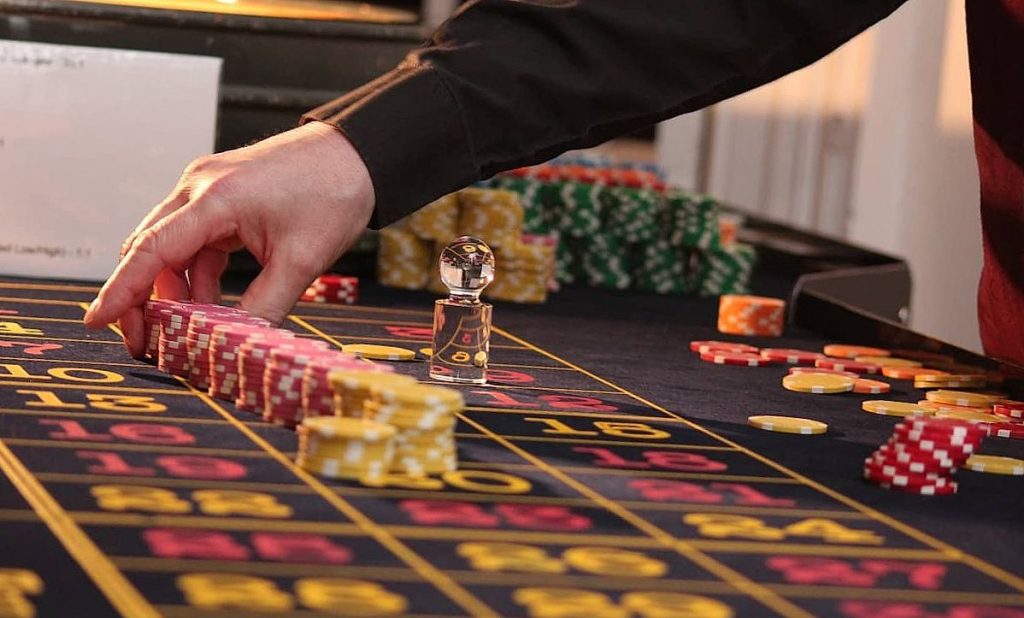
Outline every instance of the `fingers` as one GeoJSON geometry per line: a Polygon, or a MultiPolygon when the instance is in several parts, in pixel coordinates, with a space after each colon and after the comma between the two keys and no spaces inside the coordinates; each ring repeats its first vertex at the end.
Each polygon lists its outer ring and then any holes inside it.
{"type": "Polygon", "coordinates": [[[219,303],[221,296],[220,280],[228,263],[228,256],[226,252],[207,247],[198,252],[188,272],[188,280],[192,299],[201,303],[219,303]]]}
{"type": "Polygon", "coordinates": [[[131,356],[137,359],[142,359],[145,354],[145,346],[146,342],[144,320],[144,311],[139,307],[132,307],[119,317],[118,324],[123,336],[125,344],[131,356]]]}
{"type": "Polygon", "coordinates": [[[157,297],[176,300],[191,299],[190,290],[188,281],[186,277],[184,269],[175,267],[173,268],[165,268],[158,274],[154,282],[154,287],[157,297]]]}
{"type": "Polygon", "coordinates": [[[155,279],[164,269],[180,267],[189,262],[198,251],[213,240],[225,236],[224,223],[211,213],[217,212],[217,208],[208,208],[203,200],[197,200],[167,216],[143,232],[101,290],[85,317],[86,326],[96,328],[112,322],[134,306],[141,306],[149,295],[155,279]]]}
{"type": "Polygon", "coordinates": [[[303,269],[286,259],[278,259],[269,261],[262,272],[253,280],[240,300],[239,307],[255,315],[266,319],[277,325],[281,322],[294,305],[308,285],[312,278],[307,276],[308,269],[303,269]]]}
{"type": "Polygon", "coordinates": [[[187,203],[187,194],[182,191],[180,187],[176,187],[164,200],[150,211],[137,226],[121,246],[120,254],[120,258],[124,259],[133,246],[140,234],[153,225],[164,218],[172,212],[176,211],[187,203]]]}

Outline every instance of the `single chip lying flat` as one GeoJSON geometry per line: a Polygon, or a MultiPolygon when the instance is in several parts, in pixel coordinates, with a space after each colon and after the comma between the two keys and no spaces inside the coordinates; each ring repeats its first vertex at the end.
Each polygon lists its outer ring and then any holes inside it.
{"type": "Polygon", "coordinates": [[[1018,476],[1024,476],[1024,460],[1016,458],[990,455],[972,455],[966,462],[963,467],[969,470],[980,472],[1018,476]]]}
{"type": "Polygon", "coordinates": [[[828,424],[811,419],[795,417],[768,415],[757,415],[748,417],[748,425],[768,431],[806,435],[817,434],[824,434],[827,430],[828,424]]]}
{"type": "Polygon", "coordinates": [[[787,375],[782,380],[783,387],[792,391],[819,394],[832,394],[852,391],[856,380],[841,375],[821,373],[800,373],[787,375]]]}
{"type": "Polygon", "coordinates": [[[916,416],[930,416],[936,412],[913,403],[895,401],[877,400],[867,400],[862,403],[862,409],[867,412],[880,415],[901,417],[916,416]]]}
{"type": "Polygon", "coordinates": [[[342,347],[343,352],[353,354],[359,357],[374,360],[407,361],[415,359],[415,352],[411,350],[399,347],[370,344],[349,344],[342,347]]]}

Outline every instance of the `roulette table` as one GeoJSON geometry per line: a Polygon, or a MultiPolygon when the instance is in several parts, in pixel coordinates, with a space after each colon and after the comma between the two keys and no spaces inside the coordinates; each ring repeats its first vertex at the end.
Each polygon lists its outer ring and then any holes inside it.
{"type": "MultiPolygon", "coordinates": [[[[0,615],[9,616],[609,616],[687,617],[786,616],[1024,618],[1024,477],[960,471],[958,492],[951,496],[924,496],[885,490],[860,478],[863,459],[892,433],[894,418],[863,413],[859,404],[875,395],[810,395],[780,388],[784,367],[734,367],[702,362],[689,348],[689,341],[724,338],[715,328],[717,300],[569,287],[544,306],[495,305],[488,384],[459,386],[468,404],[457,424],[458,470],[429,478],[395,477],[374,485],[322,479],[294,465],[297,436],[128,357],[114,328],[86,331],[80,320],[96,288],[83,284],[0,278],[0,615]],[[809,417],[830,425],[823,435],[775,434],[746,425],[755,413],[809,417]]],[[[770,258],[754,290],[791,297],[790,321],[782,338],[731,337],[751,345],[819,350],[830,342],[922,347],[983,363],[987,360],[943,345],[822,292],[828,285],[773,276],[770,258]]],[[[283,327],[333,344],[378,343],[417,350],[430,344],[432,295],[366,286],[357,305],[298,304],[283,327]]],[[[1021,457],[1022,441],[987,439],[982,452],[1021,457]]],[[[922,395],[907,382],[894,381],[890,399],[918,400],[922,395]]],[[[428,364],[420,357],[394,369],[426,381],[428,364]]]]}

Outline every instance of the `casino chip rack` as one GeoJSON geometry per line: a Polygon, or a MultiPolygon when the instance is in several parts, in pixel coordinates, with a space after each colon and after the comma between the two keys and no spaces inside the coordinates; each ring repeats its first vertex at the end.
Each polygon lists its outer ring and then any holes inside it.
{"type": "MultiPolygon", "coordinates": [[[[926,503],[907,501],[883,512],[745,445],[752,439],[779,440],[779,434],[741,437],[726,425],[697,421],[585,369],[605,362],[591,353],[577,364],[503,329],[500,312],[492,337],[493,362],[489,387],[463,387],[468,405],[458,424],[459,470],[429,479],[395,478],[377,486],[324,481],[294,466],[295,434],[215,401],[144,364],[129,361],[114,329],[86,332],[80,321],[94,288],[8,281],[0,283],[0,506],[4,540],[0,566],[0,614],[15,616],[523,616],[921,616],[1024,617],[1024,579],[976,553],[985,544],[957,533],[940,539],[904,521],[926,503]]],[[[300,336],[340,344],[359,341],[420,347],[430,339],[429,311],[302,303],[285,323],[300,336]]],[[[680,408],[689,408],[698,388],[683,379],[680,408]]],[[[395,368],[423,379],[427,364],[413,362],[395,368]]],[[[790,436],[810,451],[822,436],[790,436]]]]}

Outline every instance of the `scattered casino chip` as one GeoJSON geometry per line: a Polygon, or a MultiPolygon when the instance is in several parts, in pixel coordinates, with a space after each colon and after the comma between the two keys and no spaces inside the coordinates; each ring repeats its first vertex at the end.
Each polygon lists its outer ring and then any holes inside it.
{"type": "Polygon", "coordinates": [[[993,413],[999,416],[1015,419],[1019,419],[1024,420],[1024,402],[1007,400],[1006,400],[993,404],[993,413]]]}
{"type": "Polygon", "coordinates": [[[827,424],[816,420],[796,417],[768,415],[756,415],[748,417],[747,424],[766,431],[806,435],[818,435],[826,433],[828,428],[827,424]]]}
{"type": "Polygon", "coordinates": [[[882,368],[878,365],[860,362],[851,359],[837,358],[830,358],[826,357],[815,360],[815,367],[825,369],[830,369],[840,371],[847,371],[859,374],[878,374],[882,368]]]}
{"type": "Polygon", "coordinates": [[[853,391],[856,381],[851,378],[834,374],[815,373],[787,374],[782,381],[782,386],[787,390],[806,393],[821,394],[833,394],[853,391]]]}
{"type": "Polygon", "coordinates": [[[891,391],[891,385],[883,381],[861,378],[857,378],[854,383],[853,392],[859,394],[885,394],[891,391]]]}
{"type": "Polygon", "coordinates": [[[917,405],[939,412],[969,412],[987,414],[989,413],[989,408],[983,408],[967,407],[945,404],[926,399],[917,401],[917,405]]]}
{"type": "Polygon", "coordinates": [[[971,471],[1016,476],[1024,476],[1024,460],[1012,457],[988,455],[974,454],[966,461],[963,467],[971,471]]]}
{"type": "Polygon", "coordinates": [[[342,351],[363,358],[374,360],[403,361],[410,361],[415,359],[415,352],[405,348],[390,346],[371,344],[348,344],[342,346],[342,351]]]}
{"type": "Polygon", "coordinates": [[[691,351],[700,353],[708,351],[717,350],[741,353],[753,353],[755,354],[759,352],[759,348],[746,344],[734,342],[729,342],[710,340],[696,340],[689,343],[691,351]]]}
{"type": "Polygon", "coordinates": [[[724,294],[720,296],[717,326],[719,331],[726,334],[771,337],[777,337],[782,335],[785,316],[785,300],[767,297],[732,294],[724,294]]]}
{"type": "Polygon", "coordinates": [[[758,367],[772,365],[776,363],[776,361],[766,358],[758,354],[738,352],[726,352],[714,350],[700,353],[700,359],[706,362],[728,365],[758,367]]]}
{"type": "Polygon", "coordinates": [[[963,421],[973,423],[990,423],[998,421],[998,417],[985,411],[958,409],[947,407],[934,411],[935,416],[945,418],[963,421]]]}
{"type": "Polygon", "coordinates": [[[928,389],[932,388],[979,388],[984,387],[987,383],[987,379],[985,375],[981,374],[964,374],[948,373],[939,375],[931,374],[922,374],[914,376],[914,387],[928,389]]]}
{"type": "Polygon", "coordinates": [[[433,355],[433,351],[431,347],[423,347],[418,350],[418,351],[421,355],[429,358],[433,355]]]}
{"type": "Polygon", "coordinates": [[[845,371],[841,371],[830,369],[826,369],[814,367],[802,366],[795,366],[789,368],[788,372],[791,374],[811,373],[824,374],[830,374],[844,376],[849,378],[858,379],[860,376],[856,373],[845,371]]]}
{"type": "Polygon", "coordinates": [[[882,367],[910,367],[917,368],[922,366],[921,362],[915,360],[886,356],[859,355],[855,357],[855,361],[875,365],[882,367]]]}
{"type": "Polygon", "coordinates": [[[891,379],[910,380],[914,380],[919,376],[946,376],[950,375],[948,372],[940,370],[921,367],[889,366],[883,366],[881,370],[882,375],[891,379]]]}
{"type": "Polygon", "coordinates": [[[761,355],[777,362],[798,365],[814,365],[815,361],[825,356],[816,352],[797,349],[779,348],[765,348],[760,351],[761,355]]]}
{"type": "Polygon", "coordinates": [[[924,416],[932,416],[936,411],[911,403],[895,401],[877,400],[868,400],[861,403],[863,410],[870,413],[879,415],[901,417],[924,416]]]}
{"type": "Polygon", "coordinates": [[[981,393],[977,393],[962,391],[940,389],[929,391],[926,395],[927,400],[937,403],[963,407],[978,408],[988,408],[997,398],[981,393]]]}
{"type": "Polygon", "coordinates": [[[359,281],[357,277],[332,274],[324,274],[313,281],[303,294],[300,300],[308,302],[313,302],[335,304],[355,304],[359,297],[359,281]]]}
{"type": "Polygon", "coordinates": [[[840,344],[830,344],[823,347],[823,351],[826,356],[831,357],[849,359],[854,359],[859,356],[884,357],[890,356],[890,351],[874,347],[840,344]]]}

